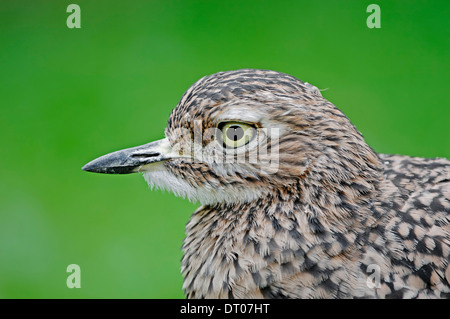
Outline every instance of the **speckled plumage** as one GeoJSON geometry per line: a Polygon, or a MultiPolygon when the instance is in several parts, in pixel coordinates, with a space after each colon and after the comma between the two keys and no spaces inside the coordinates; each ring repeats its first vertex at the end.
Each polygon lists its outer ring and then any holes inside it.
{"type": "MultiPolygon", "coordinates": [[[[231,120],[251,122],[261,128],[278,128],[280,133],[277,139],[266,138],[265,143],[269,150],[277,146],[279,155],[277,170],[269,171],[260,163],[235,163],[218,165],[212,156],[171,158],[142,171],[151,185],[173,191],[177,194],[201,201],[203,205],[192,216],[186,227],[186,238],[183,245],[182,273],[185,278],[183,288],[188,298],[450,298],[450,162],[445,159],[428,159],[394,155],[378,154],[367,145],[362,136],[343,113],[323,97],[316,87],[285,74],[272,71],[245,69],[214,74],[200,79],[185,93],[169,119],[166,136],[171,148],[180,151],[196,137],[194,121],[200,121],[203,130],[217,126],[220,121],[231,120]]],[[[211,137],[204,136],[199,142],[207,155],[217,152],[211,137]]]]}

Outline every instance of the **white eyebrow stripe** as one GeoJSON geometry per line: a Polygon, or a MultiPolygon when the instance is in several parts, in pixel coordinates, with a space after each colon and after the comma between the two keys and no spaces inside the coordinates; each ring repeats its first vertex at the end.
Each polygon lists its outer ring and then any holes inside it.
{"type": "Polygon", "coordinates": [[[229,106],[224,110],[216,115],[215,119],[217,122],[234,121],[238,122],[257,123],[261,124],[262,127],[267,129],[276,128],[278,137],[282,135],[287,131],[287,127],[282,123],[276,123],[272,122],[266,113],[256,107],[252,107],[245,105],[240,104],[240,105],[229,106]]]}
{"type": "Polygon", "coordinates": [[[233,107],[228,108],[218,115],[216,119],[219,121],[238,121],[256,123],[260,122],[264,118],[264,114],[261,112],[259,112],[253,108],[249,108],[244,106],[237,106],[233,107]]]}

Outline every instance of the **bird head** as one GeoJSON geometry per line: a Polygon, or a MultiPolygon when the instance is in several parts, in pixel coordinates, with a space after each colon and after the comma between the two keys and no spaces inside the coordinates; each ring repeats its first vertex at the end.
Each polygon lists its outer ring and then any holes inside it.
{"type": "Polygon", "coordinates": [[[169,117],[164,139],[140,146],[114,152],[96,159],[85,165],[83,170],[101,173],[118,174],[141,172],[150,186],[171,191],[175,194],[203,204],[229,204],[249,202],[282,189],[295,188],[299,182],[308,182],[312,185],[330,186],[334,183],[351,182],[358,175],[377,169],[378,161],[377,155],[367,145],[361,135],[343,113],[324,98],[316,87],[283,73],[264,70],[244,69],[235,71],[221,72],[201,78],[189,88],[169,117]]]}

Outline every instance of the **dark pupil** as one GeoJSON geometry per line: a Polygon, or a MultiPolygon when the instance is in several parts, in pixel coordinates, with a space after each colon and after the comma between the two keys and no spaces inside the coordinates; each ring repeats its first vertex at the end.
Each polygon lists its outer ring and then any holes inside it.
{"type": "Polygon", "coordinates": [[[230,126],[227,130],[226,134],[229,139],[235,141],[237,141],[241,139],[244,135],[244,131],[240,126],[234,125],[235,126],[230,126]]]}

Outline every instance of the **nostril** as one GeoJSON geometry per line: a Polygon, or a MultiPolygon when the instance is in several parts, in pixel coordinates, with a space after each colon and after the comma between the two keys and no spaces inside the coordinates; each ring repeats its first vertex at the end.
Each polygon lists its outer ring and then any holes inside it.
{"type": "Polygon", "coordinates": [[[132,153],[131,157],[136,158],[150,158],[160,156],[161,154],[157,152],[148,152],[150,153],[133,154],[132,153]]]}

